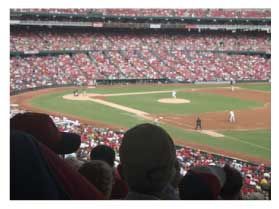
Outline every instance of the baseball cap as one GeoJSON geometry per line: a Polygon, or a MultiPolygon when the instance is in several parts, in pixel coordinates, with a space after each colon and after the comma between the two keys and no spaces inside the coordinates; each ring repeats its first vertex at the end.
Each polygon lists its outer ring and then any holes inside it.
{"type": "Polygon", "coordinates": [[[20,113],[16,115],[10,119],[10,128],[18,130],[23,131],[30,134],[54,151],[55,153],[60,154],[68,154],[74,152],[79,148],[81,141],[79,134],[64,132],[60,132],[49,115],[43,113],[27,112],[25,113],[20,113]]]}

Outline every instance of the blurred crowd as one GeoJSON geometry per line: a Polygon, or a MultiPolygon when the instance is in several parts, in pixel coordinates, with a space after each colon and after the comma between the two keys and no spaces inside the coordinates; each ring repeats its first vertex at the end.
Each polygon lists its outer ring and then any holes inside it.
{"type": "Polygon", "coordinates": [[[147,50],[141,51],[97,51],[86,53],[82,53],[71,55],[16,57],[11,57],[10,62],[10,89],[13,91],[57,85],[64,85],[68,84],[75,85],[84,84],[89,85],[93,80],[100,79],[159,79],[163,78],[174,79],[181,81],[193,82],[198,81],[223,81],[232,78],[235,80],[268,80],[271,76],[271,60],[258,55],[230,55],[221,53],[185,51],[147,50]]]}
{"type": "Polygon", "coordinates": [[[95,13],[104,15],[127,16],[154,16],[177,17],[211,17],[234,18],[271,18],[271,13],[270,9],[56,9],[12,9],[12,11],[19,12],[27,12],[42,13],[65,14],[85,14],[83,15],[95,13]]]}
{"type": "Polygon", "coordinates": [[[12,31],[10,39],[10,50],[13,51],[23,52],[42,51],[76,50],[98,50],[102,51],[107,50],[122,50],[126,51],[135,50],[148,50],[152,49],[171,50],[206,50],[229,51],[255,51],[270,52],[271,48],[271,41],[269,36],[265,34],[245,34],[223,33],[207,33],[185,34],[131,34],[109,33],[105,35],[104,33],[77,32],[39,31],[41,32],[29,31],[12,31]]]}
{"type": "Polygon", "coordinates": [[[31,31],[11,32],[10,40],[11,52],[17,52],[32,53],[42,51],[84,50],[86,51],[72,54],[51,55],[45,56],[11,57],[10,61],[11,83],[11,91],[56,85],[79,84],[88,84],[94,80],[101,79],[160,79],[165,78],[188,82],[218,80],[227,80],[231,78],[235,80],[266,80],[270,79],[270,70],[271,61],[261,56],[255,55],[243,55],[237,54],[233,55],[226,53],[217,53],[213,51],[232,51],[237,52],[241,51],[260,52],[265,52],[270,53],[271,46],[270,37],[265,34],[243,34],[219,33],[215,34],[211,33],[201,33],[184,35],[180,34],[130,34],[110,33],[110,34],[82,32],[63,32],[43,31],[39,32],[31,31]]]}

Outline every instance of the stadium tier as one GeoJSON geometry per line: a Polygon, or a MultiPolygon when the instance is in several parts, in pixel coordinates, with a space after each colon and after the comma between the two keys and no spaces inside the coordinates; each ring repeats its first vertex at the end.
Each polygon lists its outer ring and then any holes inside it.
{"type": "Polygon", "coordinates": [[[269,53],[271,48],[270,43],[270,37],[266,34],[245,34],[218,33],[176,34],[136,34],[84,32],[56,32],[52,30],[39,32],[27,30],[29,31],[12,31],[10,40],[12,52],[55,51],[83,51],[72,54],[66,54],[43,56],[21,57],[12,57],[10,62],[11,66],[11,91],[29,88],[53,85],[74,84],[76,81],[87,84],[92,80],[105,79],[171,79],[190,82],[199,81],[222,80],[228,80],[232,77],[236,80],[268,80],[270,77],[270,59],[264,57],[259,55],[249,54],[244,55],[239,53],[244,51],[269,53]],[[232,51],[236,54],[228,54],[227,51],[232,51]],[[24,79],[18,80],[19,77],[24,79]]]}
{"type": "Polygon", "coordinates": [[[176,17],[174,16],[181,17],[214,17],[237,18],[271,18],[271,13],[269,9],[210,9],[12,9],[13,12],[32,13],[42,13],[65,14],[89,14],[93,13],[105,15],[126,16],[157,16],[176,17]]]}
{"type": "Polygon", "coordinates": [[[11,51],[22,52],[28,51],[69,50],[142,50],[146,49],[185,50],[205,50],[228,51],[242,51],[265,52],[270,52],[271,46],[270,36],[268,34],[258,33],[251,34],[215,33],[211,33],[205,32],[201,33],[161,34],[141,34],[105,33],[71,32],[63,32],[49,31],[45,32],[27,31],[12,31],[10,43],[11,45],[11,51]]]}

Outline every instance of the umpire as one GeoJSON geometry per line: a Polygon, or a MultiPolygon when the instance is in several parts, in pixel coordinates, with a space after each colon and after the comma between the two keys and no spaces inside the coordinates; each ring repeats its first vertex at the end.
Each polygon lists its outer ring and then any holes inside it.
{"type": "Polygon", "coordinates": [[[197,116],[196,125],[195,129],[197,130],[199,127],[200,131],[202,129],[201,124],[201,119],[198,117],[197,116]]]}

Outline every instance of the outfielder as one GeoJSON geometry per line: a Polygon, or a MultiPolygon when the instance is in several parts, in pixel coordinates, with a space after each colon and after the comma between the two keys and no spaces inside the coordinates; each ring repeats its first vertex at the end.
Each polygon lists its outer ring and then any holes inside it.
{"type": "Polygon", "coordinates": [[[233,110],[232,109],[229,113],[229,121],[230,123],[234,123],[235,121],[235,114],[233,110]]]}
{"type": "Polygon", "coordinates": [[[176,91],[173,90],[172,93],[172,98],[174,98],[175,100],[176,96],[176,91]]]}

